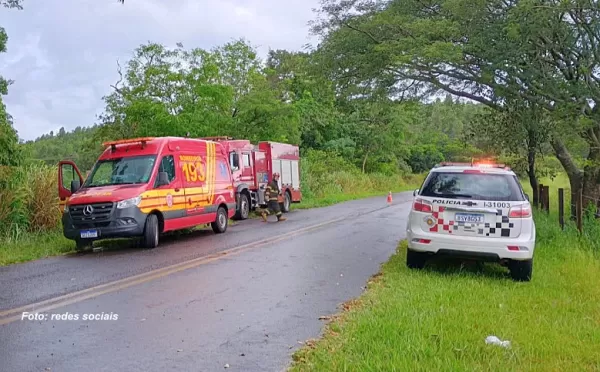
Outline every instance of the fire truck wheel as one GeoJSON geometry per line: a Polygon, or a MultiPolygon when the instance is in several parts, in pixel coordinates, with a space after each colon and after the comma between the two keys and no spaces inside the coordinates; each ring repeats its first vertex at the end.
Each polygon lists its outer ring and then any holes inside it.
{"type": "Polygon", "coordinates": [[[226,232],[228,225],[228,217],[226,209],[224,207],[220,206],[217,211],[216,220],[210,224],[214,232],[218,234],[226,232]]]}
{"type": "Polygon", "coordinates": [[[285,192],[284,195],[284,202],[280,204],[280,207],[283,213],[287,213],[290,211],[291,201],[291,200],[289,192],[285,192]]]}
{"type": "Polygon", "coordinates": [[[150,214],[147,218],[143,236],[142,241],[142,246],[148,249],[157,248],[159,241],[159,228],[158,217],[154,214],[150,214]]]}
{"type": "Polygon", "coordinates": [[[239,220],[244,220],[248,218],[250,209],[249,207],[249,203],[247,195],[245,193],[241,193],[239,197],[238,204],[238,205],[234,219],[239,220]]]}

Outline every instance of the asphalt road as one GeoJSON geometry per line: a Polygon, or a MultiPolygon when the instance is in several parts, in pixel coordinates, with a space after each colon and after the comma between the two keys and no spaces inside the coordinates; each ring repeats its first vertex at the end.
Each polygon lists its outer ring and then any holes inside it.
{"type": "Polygon", "coordinates": [[[282,371],[289,365],[291,353],[302,346],[299,342],[319,336],[323,325],[320,316],[336,313],[340,304],[360,295],[366,282],[393,253],[398,242],[403,236],[412,193],[395,194],[393,206],[387,206],[385,197],[358,200],[320,209],[291,211],[286,222],[265,224],[259,220],[241,221],[220,236],[209,230],[163,241],[157,249],[120,248],[52,258],[0,268],[0,371],[160,371],[167,370],[198,371],[232,370],[237,371],[282,371]],[[43,316],[42,320],[21,320],[22,312],[37,312],[43,316]],[[102,314],[113,319],[83,320],[84,314],[102,314]],[[59,315],[80,319],[51,319],[59,315]],[[264,241],[277,236],[279,241],[264,241]]]}

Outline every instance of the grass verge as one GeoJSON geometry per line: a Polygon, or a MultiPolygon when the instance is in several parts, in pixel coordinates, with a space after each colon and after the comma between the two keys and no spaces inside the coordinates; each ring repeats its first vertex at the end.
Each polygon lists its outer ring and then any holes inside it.
{"type": "Polygon", "coordinates": [[[5,266],[11,264],[25,262],[51,256],[55,256],[67,253],[73,252],[75,248],[75,243],[67,239],[62,235],[62,231],[55,231],[57,232],[33,233],[17,238],[19,239],[10,238],[6,238],[0,241],[0,266],[5,266]]]}
{"type": "Polygon", "coordinates": [[[363,296],[344,307],[348,310],[338,316],[327,326],[324,338],[307,346],[296,353],[291,371],[315,371],[452,370],[485,371],[490,370],[529,370],[534,371],[593,370],[600,365],[600,287],[596,285],[600,279],[600,265],[590,252],[572,246],[568,248],[563,245],[564,241],[557,240],[552,243],[542,245],[537,257],[533,281],[529,283],[516,283],[511,281],[503,270],[490,266],[463,267],[456,263],[433,266],[421,272],[411,272],[405,266],[406,243],[400,245],[396,254],[384,265],[380,274],[372,280],[363,296]],[[490,334],[511,342],[509,349],[484,343],[490,334]]]}
{"type": "Polygon", "coordinates": [[[342,313],[333,317],[320,340],[312,340],[294,355],[291,371],[467,370],[472,371],[503,370],[535,371],[600,370],[600,289],[600,250],[596,242],[598,223],[589,220],[585,235],[580,235],[571,223],[564,232],[559,228],[556,215],[536,212],[537,240],[533,278],[530,283],[517,283],[510,280],[506,269],[490,264],[465,265],[457,261],[434,262],[422,271],[412,271],[405,267],[406,243],[401,241],[396,252],[369,283],[364,295],[345,304],[342,313]],[[485,338],[492,335],[511,342],[511,348],[485,344],[485,338]]]}

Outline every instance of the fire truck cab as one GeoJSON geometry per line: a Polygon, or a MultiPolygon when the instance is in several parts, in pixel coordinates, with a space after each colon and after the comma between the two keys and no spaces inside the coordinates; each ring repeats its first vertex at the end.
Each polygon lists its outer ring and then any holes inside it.
{"type": "Polygon", "coordinates": [[[78,250],[84,248],[97,239],[140,237],[145,248],[158,247],[159,235],[165,232],[195,227],[200,225],[211,224],[215,233],[223,233],[227,230],[228,222],[235,212],[236,204],[232,175],[226,150],[220,143],[206,140],[172,137],[138,138],[104,143],[106,149],[101,155],[85,180],[76,165],[70,161],[60,161],[58,169],[58,191],[63,209],[62,220],[64,237],[76,241],[78,250]]]}
{"type": "Polygon", "coordinates": [[[299,147],[295,145],[266,141],[262,141],[255,145],[248,140],[236,139],[229,137],[205,137],[201,139],[219,142],[227,154],[233,178],[236,203],[236,211],[233,219],[242,220],[248,218],[250,210],[266,206],[264,194],[266,186],[272,179],[272,175],[276,172],[280,174],[279,184],[281,192],[279,200],[283,212],[289,212],[292,203],[301,203],[302,195],[300,187],[300,164],[299,147]]]}

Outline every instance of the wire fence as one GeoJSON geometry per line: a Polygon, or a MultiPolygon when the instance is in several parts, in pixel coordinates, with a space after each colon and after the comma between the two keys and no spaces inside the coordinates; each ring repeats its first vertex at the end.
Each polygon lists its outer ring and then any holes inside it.
{"type": "MultiPolygon", "coordinates": [[[[583,232],[583,226],[584,214],[591,215],[596,219],[600,221],[600,198],[596,198],[584,195],[581,189],[573,194],[570,189],[558,188],[558,214],[560,227],[564,230],[565,226],[565,213],[570,220],[576,222],[579,233],[583,232]],[[565,206],[569,206],[569,210],[565,211],[565,206]]],[[[550,213],[550,187],[546,185],[540,184],[534,197],[533,206],[547,213],[550,213]]]]}

